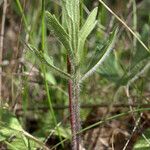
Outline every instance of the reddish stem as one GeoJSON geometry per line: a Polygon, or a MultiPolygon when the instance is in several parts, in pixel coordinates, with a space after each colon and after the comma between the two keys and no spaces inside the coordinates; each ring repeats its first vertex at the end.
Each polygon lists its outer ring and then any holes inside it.
{"type": "MultiPolygon", "coordinates": [[[[77,141],[76,128],[76,117],[75,110],[74,105],[75,107],[73,99],[73,83],[71,79],[69,79],[68,83],[68,87],[69,103],[70,119],[71,128],[72,134],[72,150],[78,150],[79,145],[77,141]]],[[[67,57],[67,70],[69,74],[72,74],[72,69],[70,60],[68,56],[67,57]]]]}

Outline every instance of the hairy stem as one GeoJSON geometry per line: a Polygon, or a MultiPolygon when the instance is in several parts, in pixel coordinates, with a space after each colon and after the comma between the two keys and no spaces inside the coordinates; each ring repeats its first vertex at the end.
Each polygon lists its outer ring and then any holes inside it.
{"type": "MultiPolygon", "coordinates": [[[[80,115],[79,108],[80,110],[79,105],[79,87],[78,76],[75,75],[74,78],[69,80],[68,87],[69,103],[70,119],[71,128],[72,134],[72,150],[79,150],[80,140],[80,136],[81,135],[77,134],[80,130],[80,115]]],[[[72,65],[70,61],[69,57],[67,57],[67,69],[69,74],[73,74],[74,71],[73,70],[72,65]]]]}
{"type": "Polygon", "coordinates": [[[76,125],[76,129],[77,138],[77,143],[78,147],[77,150],[79,150],[79,146],[81,143],[80,135],[78,134],[77,133],[79,133],[80,129],[81,129],[80,118],[80,110],[79,95],[80,91],[79,86],[79,75],[77,70],[77,74],[76,72],[75,77],[73,83],[73,92],[74,96],[73,94],[74,106],[75,107],[74,110],[75,115],[76,123],[75,121],[76,125]]]}

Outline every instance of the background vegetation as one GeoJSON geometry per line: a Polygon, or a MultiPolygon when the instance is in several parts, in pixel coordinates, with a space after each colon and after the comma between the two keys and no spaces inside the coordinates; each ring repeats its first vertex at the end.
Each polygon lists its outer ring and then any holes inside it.
{"type": "MultiPolygon", "coordinates": [[[[81,75],[84,74],[97,63],[107,49],[112,48],[111,52],[100,67],[94,71],[95,73],[83,82],[80,83],[81,126],[82,126],[81,135],[84,148],[89,150],[108,149],[116,150],[125,149],[145,150],[150,148],[150,88],[150,18],[150,0],[106,0],[105,2],[110,9],[116,13],[112,14],[99,0],[82,0],[80,3],[80,26],[83,26],[91,11],[98,6],[98,12],[96,18],[97,22],[96,26],[85,42],[84,50],[80,55],[82,62],[80,68],[81,75]],[[123,24],[118,20],[115,15],[121,17],[123,24]],[[129,32],[131,28],[133,33],[129,32]]],[[[71,130],[70,126],[69,116],[68,83],[63,72],[67,72],[67,55],[64,47],[48,28],[44,15],[46,10],[55,15],[59,22],[64,23],[61,0],[31,0],[0,0],[0,27],[1,31],[0,38],[0,50],[1,54],[0,61],[0,85],[1,89],[0,128],[0,149],[20,150],[47,149],[70,149],[71,130]],[[36,56],[39,51],[44,54],[44,57],[48,62],[61,70],[62,74],[53,70],[36,56]]]]}

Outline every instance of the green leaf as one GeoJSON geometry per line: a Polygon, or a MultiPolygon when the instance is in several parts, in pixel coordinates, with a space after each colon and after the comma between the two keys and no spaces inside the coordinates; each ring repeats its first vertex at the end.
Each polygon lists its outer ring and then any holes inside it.
{"type": "Polygon", "coordinates": [[[131,67],[127,74],[127,77],[130,79],[132,79],[136,74],[140,72],[140,70],[142,70],[146,64],[147,63],[147,59],[145,59],[141,61],[134,66],[132,66],[132,69],[131,67]]]}
{"type": "MultiPolygon", "coordinates": [[[[137,43],[136,52],[133,57],[133,59],[131,63],[132,63],[132,67],[133,66],[142,60],[149,57],[150,55],[150,53],[149,52],[144,50],[140,43],[137,43]]],[[[147,24],[145,24],[142,29],[141,33],[140,37],[141,35],[142,42],[143,40],[145,44],[148,45],[148,41],[150,41],[148,39],[150,31],[150,26],[147,24]]]]}
{"type": "MultiPolygon", "coordinates": [[[[115,31],[115,29],[109,36],[106,40],[103,40],[105,41],[101,43],[99,42],[96,47],[95,52],[92,56],[90,62],[88,59],[88,65],[87,70],[88,70],[94,66],[105,53],[107,50],[109,46],[111,46],[112,41],[114,37],[115,31]]],[[[108,58],[106,61],[107,63],[108,58]]]]}
{"type": "Polygon", "coordinates": [[[138,139],[134,146],[133,150],[149,150],[150,148],[150,128],[148,129],[144,132],[144,136],[145,134],[146,139],[142,136],[138,139]]]}
{"type": "MultiPolygon", "coordinates": [[[[65,138],[70,138],[71,136],[71,130],[66,128],[64,128],[60,126],[59,129],[59,131],[62,137],[65,138]]],[[[54,132],[56,133],[54,134],[58,136],[58,132],[54,132]]],[[[52,129],[52,131],[53,131],[53,130],[52,129]]]]}
{"type": "Polygon", "coordinates": [[[100,68],[98,71],[99,74],[105,78],[116,83],[120,80],[124,73],[124,72],[118,60],[116,55],[113,53],[111,53],[108,57],[108,58],[100,68]]]}
{"type": "Polygon", "coordinates": [[[98,60],[94,66],[82,77],[80,82],[81,82],[90,76],[96,71],[98,70],[101,65],[102,67],[102,65],[106,59],[110,54],[113,49],[115,41],[116,41],[116,35],[118,30],[116,29],[115,29],[110,36],[109,42],[108,43],[102,51],[99,56],[100,56],[98,60]]]}
{"type": "Polygon", "coordinates": [[[118,85],[125,85],[130,82],[132,82],[132,79],[134,82],[134,78],[137,77],[137,78],[142,74],[140,73],[145,73],[142,71],[147,71],[144,69],[149,69],[149,60],[147,59],[145,59],[141,61],[136,64],[130,68],[128,68],[128,70],[124,73],[123,77],[119,80],[118,85]]]}
{"type": "Polygon", "coordinates": [[[45,15],[46,13],[47,26],[50,31],[53,32],[53,33],[59,40],[64,46],[68,53],[71,55],[73,54],[72,51],[72,49],[69,43],[70,43],[70,38],[66,31],[65,30],[56,18],[56,17],[47,11],[46,11],[45,15]]]}
{"type": "Polygon", "coordinates": [[[0,142],[5,142],[3,143],[7,144],[7,148],[10,150],[25,150],[29,149],[29,147],[34,150],[35,149],[37,148],[37,144],[33,141],[26,138],[26,137],[20,132],[24,130],[23,129],[18,120],[13,113],[12,113],[8,110],[4,108],[0,108],[0,142]]]}
{"type": "Polygon", "coordinates": [[[38,57],[40,61],[47,65],[47,66],[51,68],[51,70],[59,75],[64,78],[69,79],[71,78],[70,74],[69,74],[65,72],[64,72],[55,66],[53,65],[53,61],[45,52],[44,54],[40,51],[38,50],[33,46],[29,44],[25,43],[28,48],[38,57]]]}
{"type": "Polygon", "coordinates": [[[70,41],[70,45],[71,44],[74,51],[75,52],[77,51],[78,45],[78,36],[79,32],[80,18],[79,0],[63,0],[62,2],[63,14],[64,18],[62,19],[65,19],[64,24],[65,28],[67,29],[71,39],[70,41]]]}
{"type": "Polygon", "coordinates": [[[18,149],[12,144],[6,141],[5,140],[5,144],[8,146],[6,147],[10,149],[8,150],[20,150],[18,149]]]}
{"type": "Polygon", "coordinates": [[[134,64],[134,66],[131,64],[132,67],[129,66],[129,67],[123,70],[119,62],[117,60],[119,59],[115,59],[115,57],[111,54],[108,58],[100,68],[97,72],[105,78],[116,83],[117,86],[127,85],[127,83],[131,82],[137,75],[138,77],[141,72],[145,67],[148,68],[147,66],[149,66],[149,62],[148,59],[144,59],[136,64],[134,64]]]}
{"type": "Polygon", "coordinates": [[[4,127],[6,126],[0,126],[0,141],[2,141],[6,139],[11,136],[16,135],[16,134],[13,129],[20,130],[21,132],[22,128],[16,117],[6,109],[4,109],[0,108],[0,122],[1,120],[0,124],[4,124],[4,125],[6,124],[8,128],[4,127]]]}
{"type": "Polygon", "coordinates": [[[46,61],[50,64],[54,65],[53,60],[53,58],[52,57],[47,55],[46,53],[42,53],[43,56],[46,61]]]}
{"type": "Polygon", "coordinates": [[[16,138],[11,142],[9,143],[7,147],[8,147],[9,150],[14,150],[14,148],[18,150],[36,150],[38,146],[37,145],[34,141],[29,140],[25,139],[27,140],[27,144],[24,142],[23,141],[22,137],[18,137],[20,138],[16,138]]]}
{"type": "Polygon", "coordinates": [[[126,70],[123,70],[121,66],[117,61],[118,60],[114,60],[114,58],[110,55],[108,59],[106,61],[100,68],[98,72],[101,75],[105,78],[112,81],[116,83],[118,87],[119,86],[126,85],[131,80],[146,66],[147,60],[145,60],[141,61],[134,66],[131,67],[133,68],[126,68],[126,70]]]}
{"type": "Polygon", "coordinates": [[[74,24],[79,25],[80,17],[79,4],[79,0],[63,0],[64,4],[65,2],[67,14],[69,18],[73,21],[74,24]]]}
{"type": "Polygon", "coordinates": [[[56,85],[56,81],[54,77],[51,73],[52,72],[46,72],[45,75],[46,80],[53,85],[56,85]]]}
{"type": "Polygon", "coordinates": [[[91,13],[88,17],[85,23],[79,32],[79,39],[78,52],[78,56],[81,60],[83,57],[83,51],[85,42],[88,36],[94,28],[96,25],[97,24],[96,17],[98,9],[97,6],[91,13]]]}

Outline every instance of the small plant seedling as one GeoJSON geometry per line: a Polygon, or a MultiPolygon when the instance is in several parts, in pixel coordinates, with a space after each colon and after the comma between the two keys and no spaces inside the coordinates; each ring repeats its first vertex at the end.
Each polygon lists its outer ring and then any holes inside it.
{"type": "Polygon", "coordinates": [[[51,68],[51,70],[59,75],[64,78],[68,80],[68,88],[69,102],[70,120],[72,135],[72,150],[79,150],[79,147],[82,146],[81,138],[80,134],[78,134],[81,129],[80,116],[80,106],[79,97],[81,89],[80,88],[80,84],[86,79],[92,75],[102,64],[109,55],[113,49],[115,40],[116,38],[117,30],[114,30],[108,43],[99,55],[99,58],[95,65],[86,72],[82,74],[81,73],[81,67],[79,66],[82,66],[85,58],[84,53],[84,47],[86,39],[95,27],[97,23],[96,17],[97,15],[98,9],[97,7],[93,9],[87,18],[83,26],[80,26],[80,4],[79,0],[63,0],[62,5],[63,23],[61,24],[54,15],[47,11],[45,12],[46,16],[46,20],[48,29],[55,35],[62,44],[64,47],[66,51],[67,61],[66,59],[67,67],[67,72],[65,72],[55,66],[52,61],[51,58],[44,53],[40,52],[36,48],[29,44],[27,44],[28,48],[34,52],[41,61],[51,68]]]}

